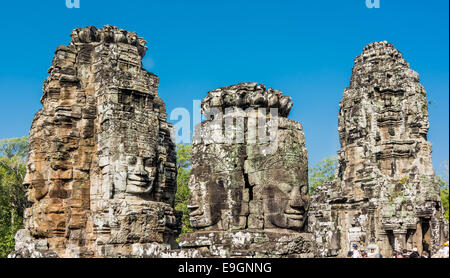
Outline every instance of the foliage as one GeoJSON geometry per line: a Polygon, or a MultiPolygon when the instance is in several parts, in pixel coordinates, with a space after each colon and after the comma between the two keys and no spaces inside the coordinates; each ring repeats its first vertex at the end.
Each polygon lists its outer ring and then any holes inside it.
{"type": "Polygon", "coordinates": [[[188,145],[178,144],[177,147],[177,191],[175,197],[175,209],[183,212],[182,223],[182,234],[186,233],[193,232],[193,230],[190,226],[189,219],[189,214],[188,203],[190,195],[190,191],[188,185],[190,173],[190,167],[192,159],[192,145],[188,145]]]}
{"type": "Polygon", "coordinates": [[[14,235],[22,226],[23,219],[22,218],[26,203],[26,195],[24,186],[22,184],[26,172],[25,163],[25,157],[27,153],[27,137],[0,140],[0,257],[6,257],[12,250],[14,246],[14,235]]]}
{"type": "Polygon", "coordinates": [[[319,162],[312,168],[310,168],[308,172],[309,180],[309,190],[311,195],[316,188],[322,184],[327,181],[331,181],[335,179],[335,171],[337,167],[338,163],[337,161],[337,157],[334,156],[325,158],[319,162]]]}
{"type": "Polygon", "coordinates": [[[0,140],[0,156],[2,157],[6,157],[10,159],[13,157],[17,157],[20,158],[25,159],[26,156],[28,151],[28,139],[27,137],[24,137],[20,138],[4,139],[0,140]]]}
{"type": "Polygon", "coordinates": [[[187,169],[191,167],[190,166],[192,162],[192,145],[188,145],[178,144],[177,147],[177,167],[180,168],[180,167],[183,168],[187,169]]]}
{"type": "Polygon", "coordinates": [[[444,210],[444,215],[445,219],[449,220],[449,181],[440,176],[436,176],[438,182],[440,187],[440,194],[441,200],[444,210]]]}

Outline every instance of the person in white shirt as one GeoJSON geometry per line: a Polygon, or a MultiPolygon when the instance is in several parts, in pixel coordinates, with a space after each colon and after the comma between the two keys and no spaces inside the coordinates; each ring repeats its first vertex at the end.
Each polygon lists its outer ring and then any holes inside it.
{"type": "Polygon", "coordinates": [[[442,249],[443,251],[443,257],[445,258],[449,258],[449,243],[448,241],[444,243],[444,248],[442,249]]]}
{"type": "Polygon", "coordinates": [[[353,246],[353,253],[352,258],[361,258],[361,256],[360,252],[358,248],[358,246],[355,242],[352,246],[353,246]]]}
{"type": "Polygon", "coordinates": [[[370,244],[368,247],[368,258],[381,258],[381,254],[379,253],[379,249],[377,245],[375,244],[370,244]]]}

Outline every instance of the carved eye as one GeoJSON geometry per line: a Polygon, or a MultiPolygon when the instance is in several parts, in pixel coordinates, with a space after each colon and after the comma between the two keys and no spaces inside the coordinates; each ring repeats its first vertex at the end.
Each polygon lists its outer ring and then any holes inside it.
{"type": "Polygon", "coordinates": [[[278,185],[279,189],[283,192],[287,194],[289,194],[292,190],[293,187],[290,184],[282,183],[278,185]]]}
{"type": "Polygon", "coordinates": [[[132,166],[136,164],[137,162],[137,161],[136,157],[132,157],[128,158],[128,164],[132,166]]]}

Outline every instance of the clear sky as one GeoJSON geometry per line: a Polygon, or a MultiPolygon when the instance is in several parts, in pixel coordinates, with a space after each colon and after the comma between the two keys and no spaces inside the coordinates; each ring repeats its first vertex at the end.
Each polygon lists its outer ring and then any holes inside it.
{"type": "Polygon", "coordinates": [[[55,50],[59,44],[69,44],[71,29],[92,25],[99,27],[109,24],[134,32],[147,40],[149,49],[144,60],[144,67],[160,77],[160,93],[169,112],[178,107],[185,107],[192,111],[192,100],[203,98],[210,89],[242,82],[258,82],[279,90],[293,98],[294,107],[289,117],[303,123],[311,166],[325,157],[335,155],[339,147],[337,128],[338,105],[344,88],[348,86],[354,58],[361,53],[364,46],[376,40],[387,40],[403,53],[404,57],[419,74],[428,93],[430,126],[429,139],[433,144],[433,161],[437,174],[443,171],[443,165],[449,158],[449,0],[380,0],[380,8],[368,9],[364,0],[277,0],[225,0],[146,0],[108,1],[80,0],[80,9],[67,9],[65,0],[37,1],[3,1],[0,8],[0,23],[3,30],[0,46],[0,138],[27,136],[34,114],[39,110],[42,87],[55,50]]]}

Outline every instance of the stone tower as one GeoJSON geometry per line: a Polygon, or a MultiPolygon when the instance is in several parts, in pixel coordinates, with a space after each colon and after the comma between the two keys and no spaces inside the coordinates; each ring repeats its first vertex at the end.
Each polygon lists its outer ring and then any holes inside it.
{"type": "Polygon", "coordinates": [[[12,256],[105,257],[129,256],[139,256],[155,244],[164,246],[175,245],[175,239],[180,230],[180,215],[173,210],[176,187],[176,160],[175,145],[171,136],[172,126],[166,122],[165,106],[158,94],[158,77],[142,69],[142,59],[147,49],[145,40],[130,32],[106,24],[101,30],[91,26],[73,30],[70,45],[58,47],[43,88],[42,109],[36,114],[30,131],[27,173],[24,183],[29,187],[28,193],[31,206],[25,211],[25,229],[18,232],[16,239],[16,250],[12,256]]]}
{"type": "Polygon", "coordinates": [[[435,180],[431,156],[431,143],[426,140],[429,127],[426,91],[419,81],[419,76],[402,57],[401,53],[386,41],[370,43],[355,60],[350,85],[344,91],[340,106],[338,131],[340,137],[341,149],[338,153],[339,167],[336,173],[336,180],[317,189],[312,199],[310,214],[310,231],[314,232],[322,256],[344,256],[354,242],[364,249],[370,244],[376,244],[383,256],[390,256],[393,250],[411,249],[414,247],[434,253],[448,234],[448,229],[443,217],[438,184],[435,180]]]}
{"type": "Polygon", "coordinates": [[[202,101],[202,112],[207,119],[196,127],[194,136],[190,182],[191,198],[189,204],[191,225],[197,229],[195,233],[181,235],[180,246],[189,251],[196,250],[206,257],[311,257],[313,250],[310,234],[304,233],[307,209],[309,204],[307,167],[307,153],[301,124],[287,118],[292,106],[291,98],[274,89],[266,89],[264,85],[255,83],[241,83],[236,85],[219,88],[209,92],[207,97],[202,101]]]}

